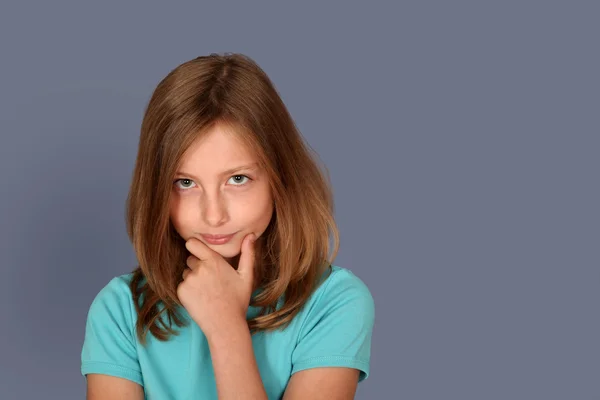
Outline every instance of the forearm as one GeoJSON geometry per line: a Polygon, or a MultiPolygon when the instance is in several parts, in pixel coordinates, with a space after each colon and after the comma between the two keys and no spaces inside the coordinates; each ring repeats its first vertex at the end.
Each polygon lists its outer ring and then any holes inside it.
{"type": "Polygon", "coordinates": [[[268,400],[260,375],[253,349],[251,335],[248,329],[246,322],[242,320],[229,329],[223,330],[217,335],[207,338],[210,350],[216,382],[218,396],[219,400],[236,400],[240,399],[257,400],[268,400]]]}

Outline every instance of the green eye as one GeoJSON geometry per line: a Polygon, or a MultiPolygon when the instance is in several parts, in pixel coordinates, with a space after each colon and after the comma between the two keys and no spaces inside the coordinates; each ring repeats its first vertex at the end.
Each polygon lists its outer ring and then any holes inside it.
{"type": "Polygon", "coordinates": [[[250,179],[248,176],[244,175],[235,175],[230,178],[231,181],[233,178],[233,185],[236,186],[241,186],[246,184],[250,179]],[[246,181],[244,180],[245,178],[246,180],[246,181]]]}
{"type": "Polygon", "coordinates": [[[194,182],[190,179],[182,178],[184,179],[178,179],[174,181],[174,185],[175,183],[176,187],[179,182],[183,182],[184,184],[184,186],[178,186],[177,188],[181,190],[186,190],[190,188],[187,185],[194,182]]]}

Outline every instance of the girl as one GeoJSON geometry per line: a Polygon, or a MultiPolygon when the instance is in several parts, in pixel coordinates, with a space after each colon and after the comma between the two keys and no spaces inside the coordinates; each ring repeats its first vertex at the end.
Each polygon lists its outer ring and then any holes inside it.
{"type": "Polygon", "coordinates": [[[213,54],[188,61],[174,69],[159,83],[150,100],[143,119],[136,163],[127,203],[127,230],[139,263],[134,272],[113,278],[96,296],[88,313],[80,372],[87,378],[87,399],[253,399],[353,399],[358,383],[368,377],[375,302],[365,284],[348,270],[332,264],[339,247],[339,235],[333,216],[332,191],[268,76],[252,59],[240,54],[213,54]]]}

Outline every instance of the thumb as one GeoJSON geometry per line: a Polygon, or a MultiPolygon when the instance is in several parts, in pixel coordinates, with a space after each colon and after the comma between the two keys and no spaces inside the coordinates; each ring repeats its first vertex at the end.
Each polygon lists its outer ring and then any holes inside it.
{"type": "Polygon", "coordinates": [[[256,235],[253,233],[246,236],[243,241],[242,246],[240,258],[238,264],[237,272],[245,278],[252,282],[253,274],[254,270],[255,254],[255,249],[254,247],[256,239],[256,235]]]}

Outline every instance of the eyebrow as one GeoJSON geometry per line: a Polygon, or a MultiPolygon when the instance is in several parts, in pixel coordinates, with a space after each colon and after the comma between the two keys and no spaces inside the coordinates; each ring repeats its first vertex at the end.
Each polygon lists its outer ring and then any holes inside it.
{"type": "MultiPolygon", "coordinates": [[[[253,170],[257,168],[258,164],[259,163],[251,163],[253,164],[249,164],[236,167],[227,170],[220,173],[220,176],[229,175],[242,170],[253,170]]],[[[190,177],[196,180],[198,180],[194,175],[181,171],[175,173],[176,176],[183,176],[190,177]]]]}

